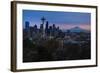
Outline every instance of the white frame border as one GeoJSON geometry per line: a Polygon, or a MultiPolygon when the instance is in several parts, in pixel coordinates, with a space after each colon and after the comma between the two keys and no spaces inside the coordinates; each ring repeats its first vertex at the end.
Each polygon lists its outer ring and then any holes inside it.
{"type": "Polygon", "coordinates": [[[96,33],[96,25],[94,27],[94,24],[96,24],[96,10],[97,9],[89,8],[73,7],[69,6],[71,7],[63,6],[57,6],[41,5],[36,5],[32,4],[34,5],[28,4],[17,4],[17,25],[16,23],[17,27],[17,49],[16,47],[17,51],[17,69],[29,69],[33,68],[34,69],[41,68],[45,68],[60,67],[65,67],[74,66],[78,66],[82,65],[80,66],[87,65],[95,65],[96,63],[96,35],[95,37],[96,33]],[[22,11],[23,9],[30,10],[41,10],[48,11],[46,10],[53,11],[62,11],[69,12],[67,11],[71,12],[75,11],[73,12],[84,12],[88,13],[87,12],[91,13],[91,60],[82,60],[66,61],[61,61],[45,62],[41,62],[27,63],[23,63],[22,58],[22,50],[23,52],[22,47],[23,42],[22,44],[22,38],[19,37],[22,37],[22,32],[23,34],[22,29],[22,11]]]}

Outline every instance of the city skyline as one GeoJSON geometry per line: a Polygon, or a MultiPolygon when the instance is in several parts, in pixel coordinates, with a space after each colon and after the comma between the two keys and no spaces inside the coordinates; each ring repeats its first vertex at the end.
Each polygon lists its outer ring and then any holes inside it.
{"type": "Polygon", "coordinates": [[[27,10],[22,14],[24,14],[23,21],[23,62],[34,62],[51,61],[55,61],[72,60],[76,60],[91,59],[91,31],[86,31],[89,30],[90,26],[90,15],[89,13],[85,13],[67,12],[57,12],[39,11],[33,11],[27,10]],[[87,29],[87,30],[81,29],[83,28],[87,29]]]}
{"type": "Polygon", "coordinates": [[[30,22],[30,26],[34,26],[36,24],[39,29],[40,25],[41,23],[42,25],[41,19],[43,16],[46,20],[47,21],[48,21],[50,26],[54,24],[58,27],[59,25],[60,29],[65,30],[75,27],[78,27],[88,30],[92,29],[90,27],[91,22],[90,17],[91,19],[91,14],[90,13],[86,13],[72,12],[63,12],[49,11],[38,11],[34,10],[36,11],[32,10],[23,10],[23,27],[25,27],[25,23],[26,21],[30,22]]]}

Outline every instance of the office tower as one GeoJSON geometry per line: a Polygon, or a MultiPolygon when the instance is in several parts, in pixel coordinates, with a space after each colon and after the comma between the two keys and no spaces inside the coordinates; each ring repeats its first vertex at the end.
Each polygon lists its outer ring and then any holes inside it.
{"type": "Polygon", "coordinates": [[[29,22],[27,20],[25,23],[25,29],[29,29],[29,22]]]}
{"type": "Polygon", "coordinates": [[[43,33],[43,24],[40,24],[40,33],[43,33]]]}
{"type": "Polygon", "coordinates": [[[27,21],[26,20],[25,24],[26,36],[26,38],[30,38],[30,31],[29,22],[27,21]]]}
{"type": "Polygon", "coordinates": [[[47,20],[45,29],[48,29],[49,24],[47,20]]]}
{"type": "Polygon", "coordinates": [[[47,20],[45,29],[45,33],[48,37],[49,32],[48,34],[49,31],[49,27],[48,29],[49,24],[47,20]]]}
{"type": "Polygon", "coordinates": [[[55,24],[53,24],[53,30],[57,29],[56,28],[55,24]]]}
{"type": "Polygon", "coordinates": [[[37,25],[35,23],[34,27],[34,31],[36,34],[37,30],[37,25]]]}
{"type": "Polygon", "coordinates": [[[55,24],[53,24],[52,29],[52,35],[55,36],[56,34],[56,28],[55,24]]]}

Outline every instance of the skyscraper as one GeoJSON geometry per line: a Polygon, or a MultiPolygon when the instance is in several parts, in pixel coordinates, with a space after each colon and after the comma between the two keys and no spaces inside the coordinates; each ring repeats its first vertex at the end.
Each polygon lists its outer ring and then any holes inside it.
{"type": "Polygon", "coordinates": [[[48,29],[49,24],[48,21],[46,23],[45,32],[48,37],[49,32],[48,34],[49,31],[49,27],[48,29]]]}
{"type": "Polygon", "coordinates": [[[25,29],[29,29],[29,22],[27,20],[25,23],[25,29]]]}
{"type": "Polygon", "coordinates": [[[53,25],[53,29],[54,31],[56,27],[54,23],[53,25]]]}
{"type": "Polygon", "coordinates": [[[43,24],[40,24],[40,32],[43,33],[43,24]]]}
{"type": "Polygon", "coordinates": [[[55,36],[56,28],[55,24],[53,24],[52,29],[52,35],[55,36]]]}
{"type": "Polygon", "coordinates": [[[34,27],[34,31],[37,32],[37,25],[35,23],[34,27]]]}
{"type": "Polygon", "coordinates": [[[26,20],[25,24],[26,36],[26,38],[29,38],[30,36],[30,31],[29,22],[27,21],[26,20]]]}
{"type": "Polygon", "coordinates": [[[46,26],[45,29],[48,29],[49,24],[47,20],[46,22],[46,26]]]}

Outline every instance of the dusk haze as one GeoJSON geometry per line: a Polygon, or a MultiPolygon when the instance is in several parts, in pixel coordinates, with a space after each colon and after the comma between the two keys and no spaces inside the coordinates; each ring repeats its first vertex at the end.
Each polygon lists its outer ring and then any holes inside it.
{"type": "Polygon", "coordinates": [[[56,24],[55,25],[60,27],[60,29],[65,30],[76,27],[79,27],[83,29],[90,30],[91,28],[90,23],[91,25],[91,14],[89,13],[84,13],[80,12],[82,13],[78,12],[63,12],[49,11],[42,11],[28,10],[23,10],[23,24],[25,27],[24,23],[25,25],[25,21],[29,21],[30,22],[30,26],[34,26],[36,24],[39,28],[41,23],[41,18],[44,17],[45,17],[46,21],[47,21],[51,24],[48,25],[56,24]]]}

